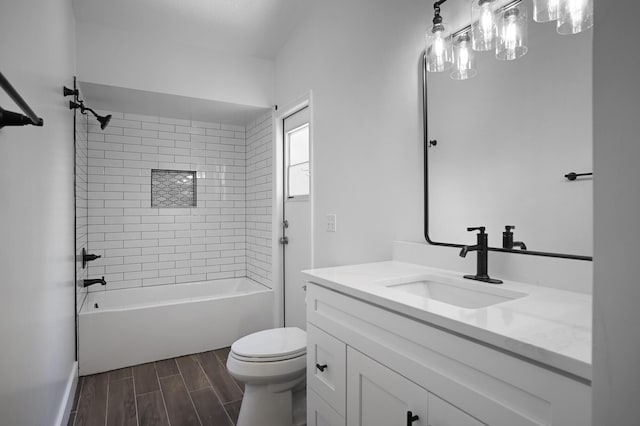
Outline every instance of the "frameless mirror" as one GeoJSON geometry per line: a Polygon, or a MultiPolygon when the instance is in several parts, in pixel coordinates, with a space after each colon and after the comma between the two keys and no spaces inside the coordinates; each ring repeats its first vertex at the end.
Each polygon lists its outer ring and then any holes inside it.
{"type": "Polygon", "coordinates": [[[465,229],[472,226],[486,226],[491,248],[499,251],[503,246],[503,233],[506,225],[514,226],[514,240],[525,242],[527,253],[590,260],[593,246],[592,180],[589,176],[571,180],[564,176],[570,172],[592,173],[592,30],[569,36],[557,34],[555,22],[542,24],[532,21],[531,1],[523,1],[529,12],[528,54],[514,61],[497,61],[494,52],[476,52],[477,75],[470,80],[457,81],[450,78],[450,72],[425,74],[425,234],[429,242],[450,245],[475,244],[476,237],[465,229]]]}

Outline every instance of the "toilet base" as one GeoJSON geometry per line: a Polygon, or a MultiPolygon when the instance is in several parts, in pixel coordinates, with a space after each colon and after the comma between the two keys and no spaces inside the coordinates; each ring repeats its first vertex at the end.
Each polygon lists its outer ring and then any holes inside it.
{"type": "MultiPolygon", "coordinates": [[[[265,385],[249,384],[245,384],[245,389],[237,424],[237,426],[293,426],[293,387],[291,381],[287,384],[269,384],[265,385]]],[[[302,383],[306,377],[303,377],[299,379],[302,383]]]]}

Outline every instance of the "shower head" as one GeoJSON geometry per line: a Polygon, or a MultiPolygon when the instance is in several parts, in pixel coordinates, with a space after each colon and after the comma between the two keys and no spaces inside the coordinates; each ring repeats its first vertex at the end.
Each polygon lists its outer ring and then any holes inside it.
{"type": "Polygon", "coordinates": [[[111,121],[112,115],[100,116],[94,113],[94,116],[95,114],[97,120],[100,122],[101,128],[103,130],[107,127],[110,121],[111,121]]]}
{"type": "Polygon", "coordinates": [[[103,131],[107,127],[110,121],[111,121],[112,115],[102,116],[98,114],[92,109],[84,105],[84,101],[80,101],[76,102],[72,101],[69,102],[69,109],[75,109],[80,108],[82,114],[86,114],[86,111],[90,111],[96,118],[100,124],[100,127],[103,131]]]}

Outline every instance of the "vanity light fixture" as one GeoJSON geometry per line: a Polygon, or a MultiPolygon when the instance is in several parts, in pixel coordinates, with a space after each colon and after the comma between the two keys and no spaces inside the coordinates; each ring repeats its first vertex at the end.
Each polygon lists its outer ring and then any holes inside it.
{"type": "Polygon", "coordinates": [[[430,30],[427,30],[425,35],[426,39],[426,61],[427,71],[432,72],[442,72],[450,69],[453,64],[452,53],[451,36],[445,34],[445,25],[440,14],[440,6],[447,0],[440,0],[434,3],[434,12],[433,25],[430,30]]]}
{"type": "Polygon", "coordinates": [[[473,49],[477,51],[490,51],[494,49],[496,34],[496,19],[494,7],[494,0],[473,0],[471,7],[471,37],[473,49]]]}
{"type": "MultiPolygon", "coordinates": [[[[464,80],[474,77],[477,73],[474,51],[494,51],[497,59],[507,61],[518,59],[528,52],[528,22],[527,9],[522,0],[514,0],[496,8],[496,0],[472,0],[471,16],[472,20],[470,25],[448,36],[445,31],[446,27],[440,14],[440,6],[448,0],[439,0],[434,3],[434,12],[433,25],[426,33],[426,71],[431,72],[442,72],[454,67],[450,75],[453,80],[464,80]]],[[[593,27],[593,0],[533,0],[533,19],[537,22],[549,22],[557,19],[557,33],[562,34],[576,34],[593,27]]]]}
{"type": "Polygon", "coordinates": [[[455,37],[453,51],[453,60],[454,58],[453,70],[450,77],[455,80],[466,80],[474,77],[477,73],[474,51],[471,46],[469,32],[467,31],[455,37]]]}
{"type": "Polygon", "coordinates": [[[498,21],[498,41],[496,47],[496,58],[500,60],[515,60],[525,55],[528,49],[527,44],[527,27],[528,23],[527,16],[527,9],[520,3],[512,6],[502,12],[498,21]]]}
{"type": "Polygon", "coordinates": [[[554,21],[558,19],[559,5],[560,0],[533,0],[533,19],[537,22],[541,23],[554,21]]]}
{"type": "Polygon", "coordinates": [[[557,32],[562,35],[576,34],[593,27],[593,0],[560,0],[558,13],[557,32]]]}

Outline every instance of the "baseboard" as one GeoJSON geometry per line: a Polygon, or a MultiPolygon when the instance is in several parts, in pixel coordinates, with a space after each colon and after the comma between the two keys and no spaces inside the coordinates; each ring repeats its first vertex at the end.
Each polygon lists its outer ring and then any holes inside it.
{"type": "Polygon", "coordinates": [[[72,407],[78,382],[78,361],[74,362],[68,379],[63,398],[61,402],[58,414],[54,426],[66,426],[68,423],[70,414],[73,407],[72,407]]]}

